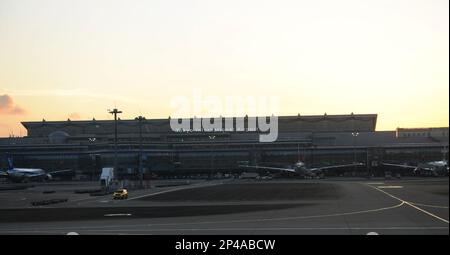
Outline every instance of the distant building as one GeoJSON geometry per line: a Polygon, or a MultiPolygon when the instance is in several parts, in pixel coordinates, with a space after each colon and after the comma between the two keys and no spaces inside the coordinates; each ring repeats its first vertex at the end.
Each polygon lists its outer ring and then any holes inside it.
{"type": "Polygon", "coordinates": [[[397,128],[396,133],[397,138],[414,137],[421,137],[436,138],[438,139],[443,138],[447,138],[448,140],[449,134],[449,128],[447,127],[442,127],[438,128],[397,128]]]}
{"type": "MultiPolygon", "coordinates": [[[[252,164],[265,164],[273,162],[288,165],[300,160],[304,161],[308,166],[321,166],[339,163],[368,162],[370,167],[376,166],[379,161],[410,163],[418,163],[430,160],[441,160],[448,157],[448,128],[399,129],[391,131],[376,131],[377,114],[351,114],[347,115],[278,116],[278,139],[272,143],[259,143],[259,131],[249,130],[247,125],[244,130],[199,131],[193,132],[187,131],[177,132],[170,129],[170,119],[149,119],[142,121],[142,137],[143,167],[146,174],[181,175],[185,173],[212,174],[216,172],[227,173],[239,171],[237,162],[248,162],[252,164]]],[[[78,121],[34,121],[21,122],[29,133],[25,138],[0,138],[0,158],[7,153],[13,155],[16,165],[23,167],[37,167],[49,169],[74,168],[78,173],[94,177],[100,174],[101,167],[112,166],[114,153],[114,120],[92,120],[78,121]]],[[[132,177],[138,168],[138,154],[140,150],[139,122],[135,120],[118,120],[118,162],[124,176],[132,177]]],[[[233,118],[234,123],[240,118],[233,118]]]]}
{"type": "MultiPolygon", "coordinates": [[[[51,121],[21,122],[28,132],[28,138],[51,143],[62,143],[85,142],[91,138],[95,138],[98,142],[112,140],[114,132],[114,121],[110,120],[94,120],[85,121],[51,121]]],[[[278,128],[280,133],[308,133],[313,132],[317,133],[336,132],[371,132],[375,131],[377,116],[376,114],[367,114],[365,115],[331,115],[309,116],[282,116],[278,117],[278,128]]],[[[185,132],[173,131],[170,127],[170,119],[151,119],[143,121],[143,130],[148,141],[175,141],[182,137],[189,139],[193,138],[198,140],[209,135],[208,132],[185,132]]],[[[139,132],[139,122],[136,120],[119,120],[118,132],[122,141],[129,140],[135,140],[139,132]]],[[[249,128],[247,124],[247,118],[243,117],[245,124],[246,122],[245,130],[221,131],[230,140],[239,140],[257,132],[249,128]]],[[[192,127],[193,118],[189,119],[192,127]]],[[[235,124],[237,118],[233,118],[235,124]]]]}

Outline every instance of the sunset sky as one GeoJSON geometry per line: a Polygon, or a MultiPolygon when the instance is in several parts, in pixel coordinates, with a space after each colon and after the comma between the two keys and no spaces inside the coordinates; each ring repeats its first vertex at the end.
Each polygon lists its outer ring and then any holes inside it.
{"type": "Polygon", "coordinates": [[[112,119],[107,110],[116,107],[123,111],[121,118],[133,118],[140,115],[150,118],[166,118],[174,112],[169,102],[176,96],[184,95],[191,99],[193,88],[200,89],[205,96],[273,96],[278,98],[278,115],[294,115],[368,113],[379,113],[377,130],[392,130],[398,127],[449,126],[449,0],[339,0],[291,1],[237,0],[218,1],[206,0],[158,0],[146,1],[88,0],[18,0],[0,0],[0,137],[27,134],[20,121],[80,119],[112,119]]]}

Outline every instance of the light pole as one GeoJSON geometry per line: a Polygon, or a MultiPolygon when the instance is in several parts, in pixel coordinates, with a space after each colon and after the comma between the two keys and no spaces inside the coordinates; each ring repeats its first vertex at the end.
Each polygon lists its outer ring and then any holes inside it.
{"type": "MultiPolygon", "coordinates": [[[[91,181],[94,181],[95,179],[95,174],[96,166],[95,162],[96,162],[95,154],[90,154],[91,158],[91,163],[93,165],[92,167],[91,177],[91,181]],[[93,164],[92,163],[93,161],[95,163],[93,164]]],[[[89,137],[88,139],[90,143],[94,143],[96,140],[96,138],[94,137],[89,137]]]]}
{"type": "Polygon", "coordinates": [[[139,173],[140,187],[143,188],[143,178],[142,159],[142,122],[145,121],[145,117],[141,116],[139,116],[134,119],[137,120],[139,124],[139,157],[138,161],[139,167],[139,173]]]}
{"type": "Polygon", "coordinates": [[[110,114],[114,115],[114,178],[116,178],[117,174],[117,137],[117,114],[119,114],[123,112],[115,108],[112,110],[108,110],[110,114]]]}
{"type": "Polygon", "coordinates": [[[314,146],[315,148],[314,139],[314,132],[313,130],[311,137],[311,146],[312,144],[311,149],[312,147],[311,156],[311,165],[313,168],[314,164],[314,146]]]}
{"type": "MultiPolygon", "coordinates": [[[[356,164],[356,137],[359,135],[359,132],[352,132],[353,140],[353,163],[356,164]]],[[[354,172],[356,172],[356,165],[354,167],[354,172]]]]}
{"type": "Polygon", "coordinates": [[[367,146],[366,151],[366,166],[367,174],[367,178],[371,178],[370,173],[370,164],[369,166],[370,162],[369,164],[370,160],[369,153],[369,149],[367,146]]]}
{"type": "Polygon", "coordinates": [[[215,139],[216,136],[214,135],[210,135],[209,138],[211,142],[211,163],[210,178],[212,178],[212,174],[214,166],[213,150],[213,144],[212,144],[214,139],[215,139]]]}

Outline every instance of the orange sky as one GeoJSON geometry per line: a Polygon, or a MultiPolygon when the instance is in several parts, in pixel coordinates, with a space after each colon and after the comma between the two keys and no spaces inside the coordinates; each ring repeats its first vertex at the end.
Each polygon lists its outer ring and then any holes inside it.
{"type": "Polygon", "coordinates": [[[81,119],[111,119],[106,110],[116,106],[125,112],[121,118],[133,118],[142,114],[149,118],[166,118],[175,112],[170,103],[176,95],[192,99],[193,88],[198,88],[206,96],[215,96],[222,100],[227,96],[277,97],[278,101],[278,115],[372,113],[379,113],[377,130],[392,130],[398,127],[415,127],[448,126],[449,90],[449,4],[447,0],[379,0],[257,1],[193,1],[183,0],[149,1],[53,0],[31,1],[0,0],[0,137],[26,134],[19,121],[81,119]]]}

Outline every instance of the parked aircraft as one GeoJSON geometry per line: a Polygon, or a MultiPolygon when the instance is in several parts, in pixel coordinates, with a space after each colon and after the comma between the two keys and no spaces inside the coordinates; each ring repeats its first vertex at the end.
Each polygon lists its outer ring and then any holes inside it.
{"type": "Polygon", "coordinates": [[[11,157],[7,157],[7,166],[8,166],[6,170],[0,170],[0,177],[4,177],[8,178],[11,182],[18,182],[41,181],[47,181],[52,179],[53,175],[66,172],[70,172],[73,170],[67,169],[68,170],[48,171],[48,172],[42,169],[36,168],[15,168],[13,165],[13,161],[11,157]]]}
{"type": "Polygon", "coordinates": [[[244,168],[261,170],[272,171],[285,172],[298,174],[299,176],[308,177],[315,177],[320,176],[322,175],[324,170],[340,168],[346,168],[359,166],[363,166],[366,164],[360,163],[356,163],[340,165],[326,166],[325,167],[307,168],[304,162],[298,161],[298,162],[293,165],[293,166],[289,168],[285,168],[265,166],[261,166],[255,165],[256,166],[244,165],[239,165],[239,167],[244,168]]]}
{"type": "Polygon", "coordinates": [[[429,162],[421,163],[415,166],[408,165],[404,164],[384,163],[382,163],[383,166],[396,167],[402,168],[405,169],[409,169],[416,175],[437,176],[444,175],[448,175],[449,171],[448,162],[447,160],[443,160],[441,161],[433,161],[429,162]]]}

